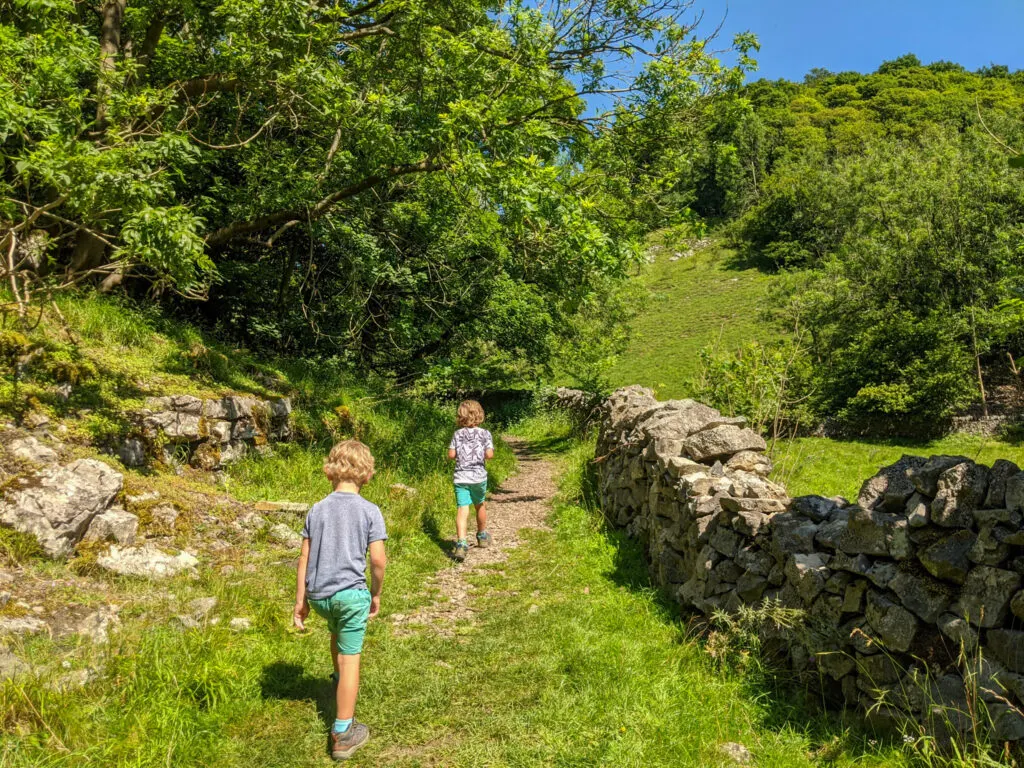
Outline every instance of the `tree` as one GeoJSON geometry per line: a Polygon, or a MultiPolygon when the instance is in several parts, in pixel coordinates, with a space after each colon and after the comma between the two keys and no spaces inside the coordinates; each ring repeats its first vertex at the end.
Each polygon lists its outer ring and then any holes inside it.
{"type": "MultiPolygon", "coordinates": [[[[210,320],[257,343],[332,350],[379,367],[403,366],[474,341],[481,314],[508,278],[526,285],[559,316],[572,314],[634,259],[626,228],[591,199],[609,189],[579,185],[592,145],[613,132],[613,122],[640,122],[661,102],[689,103],[730,83],[694,32],[689,0],[586,0],[582,3],[469,0],[102,0],[97,9],[71,0],[17,0],[0,13],[0,242],[11,305],[23,310],[32,298],[82,283],[198,299],[210,320]],[[608,108],[590,113],[584,100],[599,96],[608,108]]],[[[551,352],[526,344],[536,364],[551,352]]]]}

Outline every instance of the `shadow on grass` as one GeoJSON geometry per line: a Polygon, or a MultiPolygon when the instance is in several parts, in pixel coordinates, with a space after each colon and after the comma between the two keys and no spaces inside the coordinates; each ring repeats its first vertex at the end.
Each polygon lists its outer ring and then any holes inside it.
{"type": "Polygon", "coordinates": [[[438,548],[447,557],[452,558],[454,553],[454,541],[441,533],[437,520],[432,515],[423,515],[421,522],[421,530],[438,548]]]}
{"type": "Polygon", "coordinates": [[[301,666],[293,663],[273,662],[263,668],[260,684],[262,698],[283,700],[308,701],[315,703],[319,717],[327,729],[333,725],[335,716],[335,689],[333,681],[326,677],[310,677],[301,666]]]}

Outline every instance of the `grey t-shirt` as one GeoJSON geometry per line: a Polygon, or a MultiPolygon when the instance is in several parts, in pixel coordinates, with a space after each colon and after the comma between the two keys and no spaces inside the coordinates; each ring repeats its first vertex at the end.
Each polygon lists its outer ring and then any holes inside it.
{"type": "Polygon", "coordinates": [[[449,450],[456,450],[456,465],[454,475],[454,483],[471,485],[486,482],[488,478],[485,462],[486,458],[486,451],[493,448],[493,440],[491,434],[488,430],[478,427],[469,427],[456,430],[450,443],[449,450]]]}
{"type": "Polygon", "coordinates": [[[365,574],[367,550],[371,542],[388,539],[382,512],[377,506],[355,493],[333,492],[312,507],[307,516],[301,536],[310,539],[310,550],[306,576],[307,593],[310,598],[319,599],[329,598],[341,590],[354,589],[367,589],[365,574]]]}

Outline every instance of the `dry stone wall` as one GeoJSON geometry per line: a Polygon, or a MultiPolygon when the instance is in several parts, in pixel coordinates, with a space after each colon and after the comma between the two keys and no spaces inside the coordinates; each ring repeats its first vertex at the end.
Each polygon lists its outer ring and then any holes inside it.
{"type": "Polygon", "coordinates": [[[153,459],[169,464],[180,449],[187,462],[200,469],[213,470],[243,457],[249,450],[263,446],[269,441],[285,441],[291,437],[289,418],[292,408],[290,400],[286,398],[266,401],[255,398],[232,396],[215,399],[203,399],[187,395],[149,398],[145,408],[133,414],[137,432],[120,446],[119,457],[126,466],[143,466],[153,459]]]}
{"type": "Polygon", "coordinates": [[[784,488],[768,479],[772,469],[764,440],[738,419],[691,400],[657,401],[649,389],[630,387],[615,392],[601,407],[597,459],[601,499],[606,516],[643,543],[654,580],[671,591],[684,607],[705,614],[768,602],[804,612],[801,631],[784,636],[765,629],[765,641],[774,645],[834,703],[858,706],[886,720],[940,720],[944,729],[970,730],[978,698],[986,704],[983,724],[1000,740],[1024,740],[1024,589],[1024,472],[1008,460],[986,467],[961,456],[904,457],[865,482],[856,501],[818,496],[790,498],[784,488]]]}

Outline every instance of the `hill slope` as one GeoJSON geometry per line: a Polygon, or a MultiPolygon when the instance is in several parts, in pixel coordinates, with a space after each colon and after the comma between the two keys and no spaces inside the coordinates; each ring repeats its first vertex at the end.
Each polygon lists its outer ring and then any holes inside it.
{"type": "Polygon", "coordinates": [[[689,393],[689,382],[699,374],[699,350],[710,345],[721,352],[736,350],[751,341],[768,342],[778,337],[778,330],[758,318],[773,278],[757,269],[747,267],[738,261],[734,252],[713,241],[688,242],[664,238],[651,249],[653,261],[639,279],[651,290],[648,304],[634,323],[634,335],[627,351],[612,372],[613,385],[641,384],[656,389],[660,397],[683,397],[689,393]]]}

